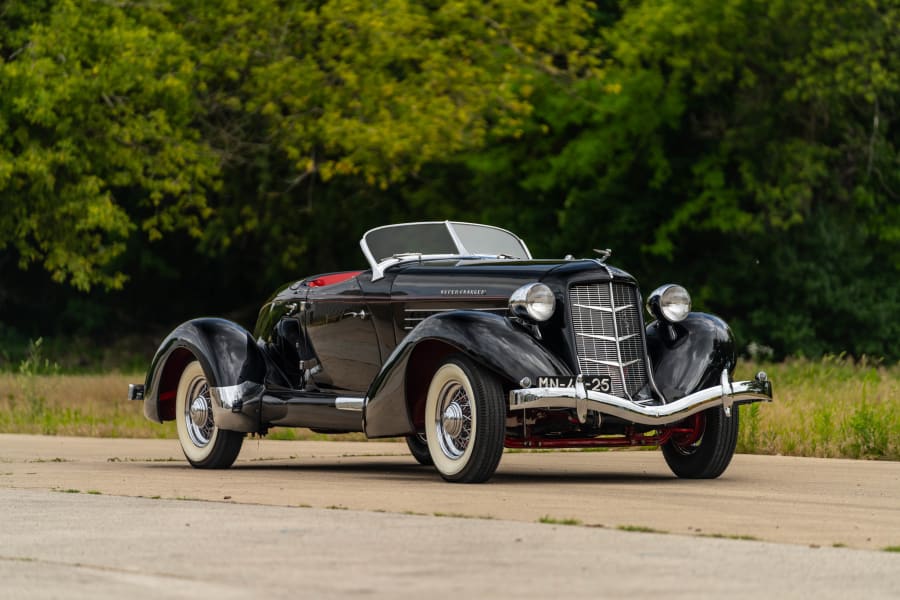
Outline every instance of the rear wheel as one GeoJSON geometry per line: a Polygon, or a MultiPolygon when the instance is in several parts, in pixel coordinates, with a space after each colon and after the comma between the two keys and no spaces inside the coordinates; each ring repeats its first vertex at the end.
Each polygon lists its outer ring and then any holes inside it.
{"type": "Polygon", "coordinates": [[[198,361],[193,361],[187,365],[180,378],[176,396],[176,419],[178,435],[184,454],[192,466],[199,468],[226,468],[232,465],[241,450],[244,433],[221,430],[215,424],[212,411],[212,399],[210,393],[210,382],[198,361]]]}
{"type": "Polygon", "coordinates": [[[485,481],[493,475],[499,463],[503,450],[506,411],[502,386],[496,377],[466,357],[457,355],[446,359],[434,374],[427,395],[425,419],[426,438],[431,459],[442,477],[447,481],[465,483],[476,483],[485,481]]]}
{"type": "Polygon", "coordinates": [[[429,466],[434,464],[430,454],[426,437],[424,434],[414,434],[406,436],[406,442],[411,453],[419,464],[429,466]]]}
{"type": "Polygon", "coordinates": [[[667,463],[675,475],[682,478],[701,479],[710,479],[719,477],[726,469],[730,463],[736,447],[739,425],[739,413],[738,406],[732,406],[730,418],[725,416],[723,408],[719,407],[709,409],[692,418],[694,425],[692,433],[678,433],[662,446],[662,451],[667,463]]]}

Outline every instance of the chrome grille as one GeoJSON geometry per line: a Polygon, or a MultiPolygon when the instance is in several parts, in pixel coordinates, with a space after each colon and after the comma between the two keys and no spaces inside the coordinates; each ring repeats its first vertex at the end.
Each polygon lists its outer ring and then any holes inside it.
{"type": "Polygon", "coordinates": [[[610,376],[612,384],[612,394],[624,398],[631,398],[646,384],[648,378],[644,353],[644,346],[638,293],[634,286],[616,282],[575,285],[570,288],[570,313],[572,318],[575,346],[579,369],[586,376],[610,376]]]}

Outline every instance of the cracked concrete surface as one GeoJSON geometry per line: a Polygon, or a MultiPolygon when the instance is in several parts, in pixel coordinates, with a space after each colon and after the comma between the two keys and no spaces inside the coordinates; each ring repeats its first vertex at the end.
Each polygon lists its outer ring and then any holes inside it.
{"type": "Polygon", "coordinates": [[[418,466],[401,443],[247,441],[236,466],[228,471],[201,471],[188,467],[176,441],[0,435],[0,598],[152,598],[266,596],[276,597],[419,596],[537,597],[659,593],[675,597],[719,596],[840,597],[900,597],[900,554],[880,550],[900,543],[900,463],[738,456],[722,478],[712,481],[684,481],[673,478],[658,452],[546,452],[505,454],[495,478],[483,485],[445,484],[430,468],[418,466]]]}

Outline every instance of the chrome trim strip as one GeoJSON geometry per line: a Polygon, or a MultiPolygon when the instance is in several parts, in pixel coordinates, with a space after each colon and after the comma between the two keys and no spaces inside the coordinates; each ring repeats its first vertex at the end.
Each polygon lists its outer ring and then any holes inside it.
{"type": "Polygon", "coordinates": [[[631,307],[631,305],[627,305],[620,307],[608,307],[592,305],[588,305],[579,303],[574,303],[572,305],[591,310],[595,310],[610,313],[617,313],[623,310],[626,310],[631,307]]]}
{"type": "Polygon", "coordinates": [[[606,265],[604,261],[599,259],[589,259],[596,263],[602,268],[604,269],[611,280],[614,278],[611,270],[608,265],[606,265]]]}
{"type": "Polygon", "coordinates": [[[612,342],[619,342],[627,340],[638,336],[638,333],[631,334],[620,338],[610,336],[606,336],[594,334],[583,333],[579,332],[575,332],[575,335],[589,338],[602,340],[612,342]]]}
{"type": "Polygon", "coordinates": [[[587,358],[585,357],[580,360],[596,364],[600,364],[608,366],[620,368],[621,369],[632,365],[641,362],[641,359],[636,359],[625,363],[613,361],[607,361],[595,359],[587,358]]]}
{"type": "Polygon", "coordinates": [[[642,406],[625,399],[603,393],[585,390],[583,385],[572,388],[535,388],[512,390],[509,395],[509,409],[514,410],[524,410],[534,408],[572,408],[581,413],[585,410],[590,410],[624,419],[630,422],[653,426],[672,424],[692,415],[722,405],[727,415],[731,416],[731,405],[772,400],[772,386],[769,380],[756,380],[733,382],[728,381],[728,372],[724,370],[721,385],[698,391],[676,401],[656,406],[642,406]]]}
{"type": "MultiPolygon", "coordinates": [[[[421,308],[405,309],[405,312],[428,312],[437,313],[458,310],[490,311],[496,311],[507,312],[507,307],[468,308],[451,307],[447,308],[434,308],[436,309],[421,308]]],[[[404,317],[408,319],[409,317],[404,317]]]]}
{"type": "Polygon", "coordinates": [[[504,307],[500,308],[472,308],[450,307],[451,308],[431,309],[405,309],[405,313],[431,313],[426,316],[419,317],[411,316],[403,316],[404,325],[403,330],[408,331],[414,329],[419,322],[423,321],[431,316],[447,312],[465,310],[470,310],[482,312],[488,312],[492,314],[504,315],[508,312],[508,308],[504,307]]]}
{"type": "MultiPolygon", "coordinates": [[[[618,320],[617,313],[619,312],[616,306],[615,291],[613,285],[613,279],[610,279],[608,283],[610,303],[613,314],[612,322],[614,335],[617,339],[620,337],[619,332],[618,320]]],[[[632,401],[632,397],[628,390],[628,381],[626,377],[623,361],[621,345],[617,342],[615,345],[619,364],[619,370],[623,387],[623,393],[632,401]]]]}
{"type": "Polygon", "coordinates": [[[641,337],[645,366],[651,387],[657,396],[665,403],[666,399],[658,387],[656,383],[653,370],[647,345],[646,324],[644,317],[644,312],[640,308],[644,305],[642,296],[638,287],[635,290],[638,307],[638,317],[640,324],[640,330],[645,333],[641,337]]]}
{"type": "Polygon", "coordinates": [[[239,411],[244,401],[250,399],[256,399],[262,396],[265,389],[263,384],[250,381],[246,381],[237,385],[221,387],[210,387],[210,393],[213,401],[214,407],[230,411],[239,411]]]}
{"type": "Polygon", "coordinates": [[[335,400],[335,408],[342,410],[361,412],[364,406],[366,398],[364,397],[337,397],[335,400]]]}

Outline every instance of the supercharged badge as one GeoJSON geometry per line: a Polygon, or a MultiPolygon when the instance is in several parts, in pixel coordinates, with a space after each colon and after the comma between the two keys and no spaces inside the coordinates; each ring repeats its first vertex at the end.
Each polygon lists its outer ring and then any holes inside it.
{"type": "MultiPolygon", "coordinates": [[[[537,387],[544,388],[575,388],[576,376],[541,376],[537,378],[537,387]]],[[[605,393],[611,393],[611,376],[587,376],[582,378],[586,390],[605,393]]]]}

